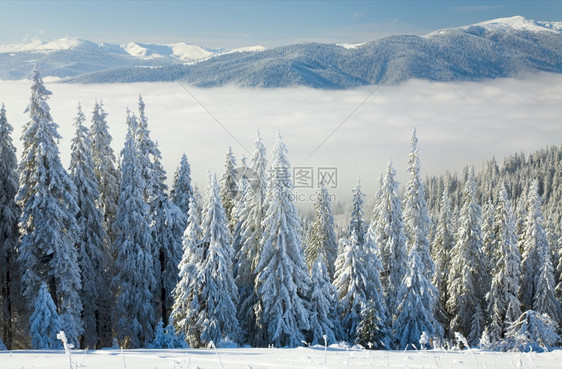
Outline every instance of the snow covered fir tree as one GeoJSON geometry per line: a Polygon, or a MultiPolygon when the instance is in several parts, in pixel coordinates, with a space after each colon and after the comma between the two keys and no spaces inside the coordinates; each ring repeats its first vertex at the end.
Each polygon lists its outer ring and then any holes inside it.
{"type": "Polygon", "coordinates": [[[531,350],[560,346],[562,283],[562,147],[554,145],[529,154],[515,153],[500,164],[494,159],[483,164],[481,171],[473,167],[424,179],[416,130],[412,133],[408,165],[397,170],[409,176],[406,185],[400,189],[392,160],[381,172],[379,189],[357,187],[349,190],[351,201],[346,205],[333,201],[327,183],[317,183],[314,206],[301,212],[295,197],[288,150],[279,133],[269,157],[259,131],[248,161],[228,148],[223,173],[209,176],[203,199],[192,179],[207,168],[193,168],[184,153],[168,188],[161,150],[149,129],[148,109],[142,97],[137,98],[138,113],[126,113],[127,135],[115,159],[108,115],[99,99],[90,110],[79,107],[74,122],[75,134],[67,139],[72,150],[67,171],[59,155],[60,135],[48,103],[50,93],[35,68],[18,162],[5,105],[0,110],[0,347],[45,349],[62,348],[56,334],[62,329],[73,347],[93,349],[118,345],[124,348],[172,348],[238,345],[288,347],[341,343],[377,349],[415,349],[422,343],[452,347],[461,333],[468,345],[495,350],[531,350]],[[87,110],[91,111],[91,124],[86,128],[87,110]]]}

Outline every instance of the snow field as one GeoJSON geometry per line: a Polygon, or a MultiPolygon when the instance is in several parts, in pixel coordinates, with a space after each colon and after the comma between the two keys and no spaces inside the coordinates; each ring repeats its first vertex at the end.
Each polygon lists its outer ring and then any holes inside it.
{"type": "MultiPolygon", "coordinates": [[[[519,353],[515,352],[505,353],[476,350],[452,351],[435,350],[423,351],[376,351],[330,347],[326,352],[320,345],[310,348],[301,347],[292,349],[255,348],[200,349],[150,350],[146,349],[130,350],[107,349],[95,351],[76,350],[72,352],[71,361],[74,368],[133,369],[212,369],[216,368],[241,369],[297,368],[301,369],[312,368],[406,368],[410,369],[451,368],[511,369],[518,368],[559,368],[562,357],[562,350],[540,353],[519,353]]],[[[58,369],[70,367],[69,359],[63,350],[23,350],[25,351],[0,352],[0,369],[22,369],[27,368],[58,369]]]]}

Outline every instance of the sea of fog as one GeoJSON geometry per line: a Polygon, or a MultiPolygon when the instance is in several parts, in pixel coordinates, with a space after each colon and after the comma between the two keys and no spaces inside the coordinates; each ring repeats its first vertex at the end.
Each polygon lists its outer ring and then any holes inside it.
{"type": "MultiPolygon", "coordinates": [[[[116,154],[121,150],[126,132],[126,109],[136,112],[139,93],[144,99],[152,138],[158,141],[170,182],[183,153],[187,154],[192,170],[192,176],[200,189],[204,188],[207,171],[223,174],[226,149],[231,146],[237,157],[251,157],[256,130],[260,130],[270,156],[277,130],[281,132],[289,151],[289,158],[293,166],[311,169],[315,187],[319,168],[337,168],[337,182],[332,190],[339,201],[350,200],[352,190],[359,177],[368,200],[374,198],[380,173],[391,158],[402,187],[407,180],[407,166],[411,133],[417,128],[422,176],[442,174],[447,170],[458,171],[468,164],[480,169],[483,161],[496,157],[498,161],[515,152],[532,152],[548,145],[562,145],[562,75],[544,73],[517,79],[501,79],[478,82],[441,83],[413,80],[394,86],[372,86],[342,91],[301,88],[265,89],[229,87],[204,89],[183,85],[177,82],[85,85],[65,84],[46,79],[46,87],[54,93],[48,101],[54,121],[60,126],[60,149],[63,162],[68,168],[71,138],[74,134],[73,122],[80,102],[89,122],[95,100],[103,100],[116,154]]],[[[0,103],[5,103],[9,122],[14,128],[14,140],[20,156],[22,127],[30,119],[24,112],[30,97],[30,81],[0,81],[0,103]]],[[[311,188],[301,187],[295,189],[303,206],[310,201],[311,188]]]]}

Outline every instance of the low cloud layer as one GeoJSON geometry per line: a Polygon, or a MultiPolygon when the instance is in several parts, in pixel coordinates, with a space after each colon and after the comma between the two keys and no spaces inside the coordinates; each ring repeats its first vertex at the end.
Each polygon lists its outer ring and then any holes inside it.
{"type": "MultiPolygon", "coordinates": [[[[171,179],[184,151],[191,163],[194,180],[203,188],[207,170],[222,174],[225,152],[230,145],[238,156],[251,156],[256,129],[260,130],[270,154],[276,131],[280,129],[289,150],[289,158],[294,166],[309,167],[336,167],[338,171],[338,186],[335,190],[338,199],[347,200],[357,179],[361,178],[364,191],[372,199],[378,186],[378,174],[385,169],[388,160],[392,159],[401,183],[405,183],[411,131],[415,127],[418,133],[422,175],[443,174],[446,170],[457,171],[467,164],[474,164],[478,170],[482,162],[495,156],[500,160],[515,152],[531,152],[549,145],[562,145],[562,75],[540,74],[521,79],[505,79],[481,82],[439,83],[423,81],[411,81],[395,86],[368,87],[344,91],[329,91],[304,88],[276,89],[244,89],[233,87],[210,89],[186,88],[178,83],[148,83],[105,85],[77,85],[46,82],[46,87],[54,93],[49,101],[53,117],[63,138],[60,144],[63,161],[68,167],[71,137],[75,134],[73,125],[77,103],[81,103],[89,121],[95,99],[103,99],[116,153],[120,151],[124,141],[126,107],[136,113],[138,94],[143,94],[152,137],[159,142],[168,175],[171,179]]],[[[0,81],[0,101],[5,103],[10,124],[15,128],[14,139],[20,156],[22,126],[29,120],[24,111],[30,96],[30,81],[0,81]]]]}

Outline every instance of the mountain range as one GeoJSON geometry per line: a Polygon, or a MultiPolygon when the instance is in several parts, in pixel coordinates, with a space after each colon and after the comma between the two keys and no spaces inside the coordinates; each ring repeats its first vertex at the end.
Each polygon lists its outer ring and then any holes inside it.
{"type": "Polygon", "coordinates": [[[121,45],[103,43],[99,44],[84,40],[67,38],[47,43],[36,42],[31,44],[0,46],[0,80],[28,78],[34,65],[39,65],[43,75],[58,77],[69,83],[106,83],[178,80],[201,87],[232,85],[252,87],[268,87],[307,86],[316,88],[341,89],[383,83],[395,84],[412,78],[436,81],[474,81],[491,78],[518,76],[541,71],[562,73],[562,22],[542,22],[516,16],[509,18],[503,18],[457,28],[443,29],[424,35],[394,35],[359,44],[335,44],[303,43],[267,49],[259,46],[239,49],[211,49],[185,43],[165,44],[128,43],[121,45]]]}

